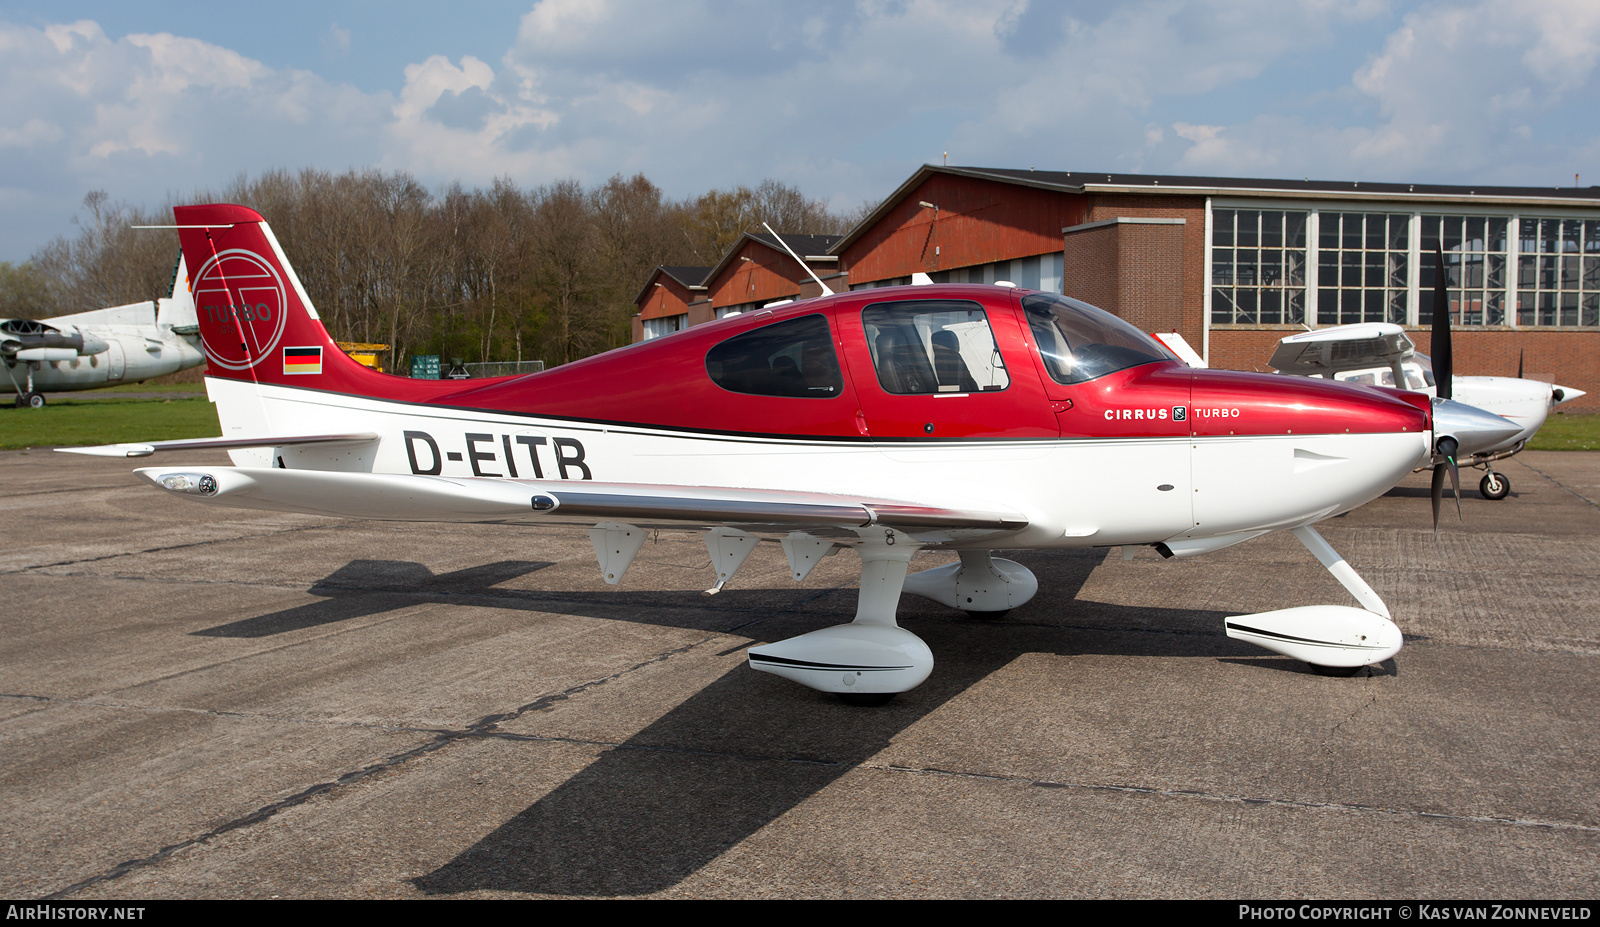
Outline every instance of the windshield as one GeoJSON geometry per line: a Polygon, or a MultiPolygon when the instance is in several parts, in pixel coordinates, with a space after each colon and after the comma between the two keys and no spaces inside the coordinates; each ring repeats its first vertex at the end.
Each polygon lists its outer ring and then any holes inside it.
{"type": "Polygon", "coordinates": [[[1056,382],[1066,384],[1084,382],[1125,368],[1178,358],[1152,338],[1117,316],[1078,300],[1052,294],[1034,293],[1023,297],[1021,301],[1047,371],[1056,382]]]}

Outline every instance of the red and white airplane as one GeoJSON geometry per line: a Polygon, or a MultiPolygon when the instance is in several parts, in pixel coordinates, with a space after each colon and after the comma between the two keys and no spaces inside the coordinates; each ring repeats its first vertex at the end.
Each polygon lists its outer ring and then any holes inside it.
{"type": "Polygon", "coordinates": [[[210,367],[207,385],[224,430],[221,438],[78,450],[141,457],[159,450],[229,448],[236,467],[174,466],[139,470],[147,480],[181,497],[219,505],[375,519],[515,523],[563,520],[587,525],[606,582],[619,582],[651,528],[702,529],[722,589],[761,538],[780,540],[797,582],[824,556],[852,547],[863,562],[855,621],[749,649],[750,666],[859,703],[875,704],[921,683],[932,672],[932,652],[894,619],[902,590],[978,615],[1001,614],[1032,599],[1039,584],[1026,567],[990,556],[993,549],[1154,545],[1163,555],[1187,558],[1282,529],[1294,533],[1361,606],[1306,606],[1228,618],[1227,634],[1337,672],[1384,661],[1403,643],[1384,603],[1312,526],[1383,494],[1448,439],[1465,450],[1503,440],[1515,426],[1480,410],[1407,392],[1269,375],[1188,368],[1148,336],[1108,313],[1058,295],[997,286],[941,285],[861,290],[747,313],[531,375],[471,383],[413,380],[369,371],[335,347],[262,216],[238,205],[205,205],[175,209],[210,367]],[[954,550],[960,562],[907,576],[908,562],[921,549],[954,550]]]}

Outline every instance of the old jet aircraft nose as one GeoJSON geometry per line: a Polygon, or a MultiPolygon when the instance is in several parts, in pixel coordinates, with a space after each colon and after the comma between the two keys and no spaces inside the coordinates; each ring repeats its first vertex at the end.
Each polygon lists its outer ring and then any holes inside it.
{"type": "Polygon", "coordinates": [[[1487,450],[1512,438],[1522,430],[1520,426],[1503,417],[1476,407],[1452,400],[1435,398],[1433,402],[1434,449],[1437,450],[1444,439],[1453,438],[1456,445],[1454,456],[1466,457],[1487,450]]]}

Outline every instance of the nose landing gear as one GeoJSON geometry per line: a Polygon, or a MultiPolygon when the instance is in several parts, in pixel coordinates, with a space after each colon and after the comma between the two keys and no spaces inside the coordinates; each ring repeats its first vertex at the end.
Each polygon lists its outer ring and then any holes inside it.
{"type": "Polygon", "coordinates": [[[1503,473],[1498,473],[1490,469],[1479,483],[1479,492],[1486,500],[1497,501],[1505,499],[1510,491],[1510,481],[1503,473]]]}

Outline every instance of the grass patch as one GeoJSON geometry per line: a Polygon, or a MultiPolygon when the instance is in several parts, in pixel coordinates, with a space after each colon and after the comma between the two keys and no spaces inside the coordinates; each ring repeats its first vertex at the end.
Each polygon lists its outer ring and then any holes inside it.
{"type": "MultiPolygon", "coordinates": [[[[103,397],[123,394],[160,393],[175,397],[184,394],[199,396],[205,396],[205,386],[203,382],[166,383],[152,380],[139,383],[132,383],[95,390],[95,395],[103,397]]],[[[86,398],[82,400],[64,400],[67,401],[91,401],[86,398]]]]}
{"type": "Polygon", "coordinates": [[[1587,451],[1600,450],[1600,413],[1561,413],[1550,415],[1541,428],[1528,443],[1528,448],[1535,450],[1564,450],[1587,451]]]}
{"type": "Polygon", "coordinates": [[[0,449],[89,445],[220,436],[220,427],[214,406],[191,384],[174,384],[163,387],[135,384],[99,391],[107,398],[53,401],[43,409],[20,409],[9,406],[0,407],[0,449]],[[106,396],[121,391],[132,393],[162,393],[162,398],[106,396]]]}

